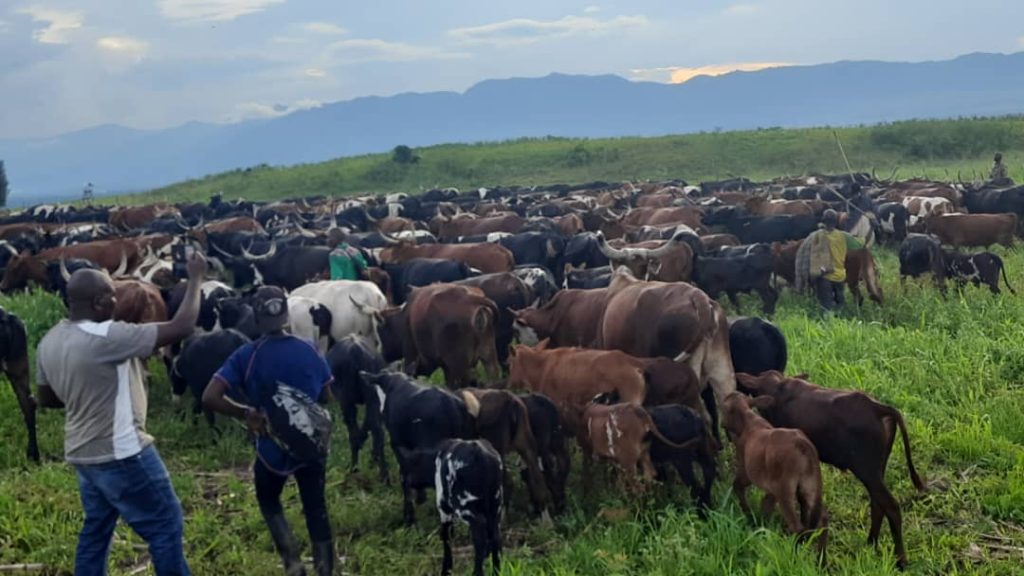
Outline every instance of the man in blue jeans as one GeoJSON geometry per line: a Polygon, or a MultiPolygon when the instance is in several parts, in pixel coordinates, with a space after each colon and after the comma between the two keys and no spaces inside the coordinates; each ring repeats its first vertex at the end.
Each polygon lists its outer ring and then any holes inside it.
{"type": "Polygon", "coordinates": [[[70,278],[67,287],[69,319],[61,321],[46,334],[37,348],[37,375],[39,399],[42,407],[65,408],[65,459],[76,468],[85,517],[76,552],[74,576],[105,576],[112,537],[119,516],[147,542],[157,576],[187,576],[191,574],[183,553],[183,521],[181,505],[171,485],[169,475],[145,427],[147,403],[141,359],[151,356],[159,348],[180,341],[192,333],[198,316],[200,289],[207,263],[198,253],[187,263],[188,279],[185,299],[173,319],[164,323],[134,324],[111,321],[116,301],[114,284],[105,272],[79,269],[70,278]]]}

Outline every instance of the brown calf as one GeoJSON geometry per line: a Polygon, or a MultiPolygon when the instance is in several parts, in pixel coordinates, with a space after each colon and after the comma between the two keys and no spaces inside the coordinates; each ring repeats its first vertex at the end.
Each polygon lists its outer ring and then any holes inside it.
{"type": "Polygon", "coordinates": [[[721,247],[730,246],[738,246],[741,244],[739,240],[735,235],[729,234],[709,234],[700,236],[700,242],[705,252],[717,252],[721,247]]]}
{"type": "MultiPolygon", "coordinates": [[[[750,400],[741,393],[733,392],[723,402],[723,421],[725,429],[735,445],[735,477],[733,487],[744,513],[751,516],[745,492],[751,484],[765,492],[762,502],[762,514],[768,516],[777,502],[789,533],[799,535],[825,526],[825,512],[822,502],[823,490],[818,452],[806,435],[798,429],[773,427],[769,422],[752,411],[751,405],[760,408],[771,404],[771,398],[750,400]],[[795,512],[799,504],[800,516],[795,512]]],[[[824,537],[819,542],[819,549],[824,555],[824,537]]]]}
{"type": "Polygon", "coordinates": [[[987,247],[993,244],[1000,244],[1008,248],[1013,246],[1018,220],[1016,213],[1004,214],[930,214],[924,218],[925,227],[928,233],[937,236],[943,244],[959,247],[987,247]]]}
{"type": "Polygon", "coordinates": [[[762,416],[776,426],[800,429],[813,442],[822,461],[854,474],[867,489],[870,501],[871,523],[868,539],[870,543],[877,545],[882,519],[887,517],[893,537],[898,564],[905,567],[906,555],[903,543],[902,520],[899,505],[885,484],[884,475],[897,429],[901,432],[911,479],[918,490],[925,490],[925,484],[918,475],[912,462],[910,445],[902,415],[896,409],[878,402],[862,392],[825,389],[804,380],[805,374],[791,379],[776,371],[767,371],[756,377],[745,374],[737,375],[738,389],[756,397],[768,396],[772,399],[771,404],[761,409],[762,416]]]}
{"type": "Polygon", "coordinates": [[[513,327],[520,342],[533,346],[542,340],[549,339],[551,348],[572,346],[593,347],[598,337],[608,295],[606,287],[592,290],[568,289],[558,291],[548,303],[539,308],[527,308],[513,312],[515,318],[513,327]]]}

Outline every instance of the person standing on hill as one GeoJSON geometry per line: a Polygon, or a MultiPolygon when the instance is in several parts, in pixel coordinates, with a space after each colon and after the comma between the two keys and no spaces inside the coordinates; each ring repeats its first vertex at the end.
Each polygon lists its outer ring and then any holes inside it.
{"type": "Polygon", "coordinates": [[[329,255],[330,275],[330,280],[364,280],[367,272],[367,263],[363,255],[357,248],[353,247],[346,242],[344,233],[341,229],[335,228],[329,234],[329,245],[335,247],[329,255]]]}
{"type": "Polygon", "coordinates": [[[331,576],[335,562],[333,540],[325,499],[326,460],[332,424],[329,413],[320,405],[328,401],[332,373],[324,358],[310,342],[285,333],[289,319],[286,293],[278,287],[264,286],[254,294],[254,310],[261,338],[236,350],[214,376],[203,393],[202,401],[204,408],[243,420],[256,439],[256,459],[253,466],[253,478],[258,505],[283,563],[285,576],[304,576],[306,572],[294,537],[283,511],[281,493],[290,476],[295,476],[313,550],[314,567],[316,576],[331,576]]]}
{"type": "Polygon", "coordinates": [[[75,467],[85,516],[76,551],[74,576],[105,576],[113,532],[119,516],[146,541],[157,576],[187,576],[191,574],[183,553],[183,512],[166,468],[146,429],[147,396],[140,359],[152,356],[157,349],[176,343],[193,333],[200,306],[200,290],[206,268],[205,259],[197,253],[187,263],[188,278],[185,299],[172,320],[163,323],[133,324],[111,320],[116,303],[114,284],[107,273],[89,269],[74,271],[67,284],[69,318],[58,323],[39,342],[37,356],[38,397],[43,407],[65,409],[65,459],[75,467]]]}
{"type": "Polygon", "coordinates": [[[846,279],[845,260],[848,249],[862,248],[861,242],[851,235],[838,229],[838,215],[835,210],[829,209],[823,213],[820,229],[810,235],[805,241],[808,247],[809,268],[809,277],[817,295],[819,302],[827,315],[831,314],[834,309],[845,305],[845,283],[846,279]]]}
{"type": "Polygon", "coordinates": [[[989,181],[994,184],[999,185],[1007,183],[1009,180],[1008,171],[1006,166],[1002,161],[1002,153],[996,153],[994,159],[994,163],[990,173],[989,181]]]}

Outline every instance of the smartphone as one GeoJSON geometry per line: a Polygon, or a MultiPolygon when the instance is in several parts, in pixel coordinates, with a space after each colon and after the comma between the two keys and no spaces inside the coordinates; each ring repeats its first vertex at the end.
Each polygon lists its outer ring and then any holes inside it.
{"type": "Polygon", "coordinates": [[[195,252],[195,247],[190,245],[180,244],[171,247],[172,263],[172,272],[175,277],[181,279],[187,279],[187,262],[195,252]]]}

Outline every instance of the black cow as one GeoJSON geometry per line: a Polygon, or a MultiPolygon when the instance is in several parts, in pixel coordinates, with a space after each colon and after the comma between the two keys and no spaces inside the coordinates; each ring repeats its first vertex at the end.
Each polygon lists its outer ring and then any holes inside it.
{"type": "Polygon", "coordinates": [[[743,244],[781,242],[805,238],[817,229],[818,220],[815,216],[801,215],[773,215],[764,217],[743,216],[727,219],[725,226],[727,232],[735,235],[743,244]]]}
{"type": "MultiPolygon", "coordinates": [[[[177,355],[169,372],[173,393],[176,398],[180,398],[188,388],[193,394],[192,414],[194,418],[203,410],[201,401],[204,390],[211,379],[233,352],[250,341],[248,337],[237,331],[231,329],[191,336],[183,345],[181,352],[177,355]]],[[[204,414],[210,427],[215,429],[215,418],[213,412],[206,410],[204,414]]]]}
{"type": "Polygon", "coordinates": [[[738,373],[746,373],[756,375],[768,370],[785,371],[788,357],[787,343],[781,331],[772,323],[756,317],[729,318],[729,332],[730,350],[734,371],[738,373]]]}
{"type": "Polygon", "coordinates": [[[909,213],[906,207],[900,203],[894,202],[887,202],[879,205],[876,211],[880,230],[883,238],[890,238],[897,242],[902,242],[906,237],[909,224],[909,213]]]}
{"type": "Polygon", "coordinates": [[[963,197],[964,205],[970,213],[988,213],[992,214],[1007,213],[1017,214],[1019,220],[1024,220],[1024,186],[1018,186],[1013,188],[1003,189],[984,187],[978,190],[968,189],[964,191],[963,197]]]}
{"type": "Polygon", "coordinates": [[[290,291],[306,284],[324,275],[329,268],[329,255],[332,249],[324,246],[287,245],[279,247],[272,243],[270,249],[262,254],[251,254],[242,258],[226,258],[225,264],[233,273],[233,282],[236,288],[250,286],[275,285],[290,291]]]}
{"type": "MultiPolygon", "coordinates": [[[[566,433],[562,425],[557,407],[551,400],[540,394],[529,393],[518,395],[526,407],[532,433],[536,442],[538,454],[543,466],[543,472],[549,493],[551,494],[554,507],[557,512],[563,511],[566,503],[566,486],[571,464],[571,459],[567,448],[566,433]]],[[[523,482],[527,481],[527,469],[522,470],[523,482]]]]}
{"type": "Polygon", "coordinates": [[[525,232],[498,239],[498,243],[508,249],[513,254],[515,263],[542,266],[554,273],[556,282],[561,284],[562,261],[566,246],[566,242],[560,234],[540,232],[525,232]]]}
{"type": "Polygon", "coordinates": [[[739,310],[739,303],[736,297],[738,292],[756,292],[762,299],[764,314],[773,315],[778,295],[777,291],[770,285],[773,268],[770,245],[760,245],[743,256],[727,257],[701,257],[695,258],[693,273],[693,282],[712,298],[717,298],[721,292],[725,292],[733,305],[739,310]]]}
{"type": "Polygon", "coordinates": [[[565,278],[563,286],[569,289],[590,289],[605,288],[609,286],[612,272],[610,266],[602,266],[596,268],[574,269],[566,268],[565,278]]]}
{"type": "Polygon", "coordinates": [[[36,428],[36,401],[31,393],[29,374],[28,338],[26,329],[20,318],[0,308],[0,368],[10,382],[18,401],[28,436],[26,454],[28,459],[38,463],[40,459],[36,428]]]}
{"type": "Polygon", "coordinates": [[[223,329],[233,328],[252,339],[258,338],[261,334],[256,325],[255,314],[248,296],[235,296],[220,299],[216,302],[214,307],[218,325],[223,329]]]}
{"type": "Polygon", "coordinates": [[[709,195],[715,192],[730,191],[738,191],[749,190],[755,186],[751,180],[742,177],[724,180],[701,182],[700,185],[702,195],[709,195]]]}
{"type": "Polygon", "coordinates": [[[915,278],[927,272],[931,272],[937,285],[944,290],[945,270],[944,258],[939,240],[933,236],[913,233],[908,235],[900,245],[898,254],[900,265],[900,282],[904,282],[907,276],[915,278]]]}
{"type": "Polygon", "coordinates": [[[579,234],[568,240],[565,247],[563,260],[566,264],[570,264],[575,267],[596,268],[609,265],[609,260],[601,251],[596,234],[587,232],[579,234]]]}
{"type": "MultiPolygon", "coordinates": [[[[416,522],[411,493],[417,490],[417,502],[422,503],[426,498],[424,489],[434,485],[434,461],[441,442],[453,438],[472,439],[476,434],[473,420],[480,407],[473,396],[467,393],[460,396],[434,386],[422,384],[402,373],[386,371],[375,375],[364,372],[360,373],[366,383],[374,386],[381,400],[383,418],[388,431],[392,448],[399,466],[403,492],[403,516],[407,526],[416,522]]],[[[500,475],[497,482],[501,485],[500,475]]]]}
{"type": "Polygon", "coordinates": [[[490,554],[493,574],[497,575],[500,570],[501,541],[500,520],[503,498],[502,488],[503,468],[500,456],[486,440],[467,440],[451,439],[440,443],[435,462],[436,472],[435,485],[443,546],[442,576],[451,575],[453,564],[451,542],[453,525],[456,519],[464,521],[469,525],[474,547],[474,576],[483,576],[483,562],[490,554]]]}
{"type": "Polygon", "coordinates": [[[987,285],[993,293],[998,294],[1000,290],[998,284],[1001,273],[1004,282],[1012,294],[1016,294],[1006,277],[1003,261],[998,255],[986,251],[972,254],[967,254],[945,250],[943,250],[943,259],[946,276],[957,280],[958,286],[962,289],[969,280],[974,286],[987,285]]]}
{"type": "Polygon", "coordinates": [[[383,264],[382,269],[389,274],[392,294],[392,302],[397,305],[403,304],[411,288],[425,286],[436,283],[443,283],[454,282],[468,278],[474,274],[470,267],[464,263],[452,260],[432,258],[414,258],[400,264],[383,264]]]}
{"type": "Polygon", "coordinates": [[[689,448],[678,448],[670,446],[656,437],[651,438],[650,453],[651,459],[656,468],[659,480],[666,481],[669,467],[674,467],[682,480],[689,488],[694,502],[699,505],[698,514],[705,518],[705,510],[711,506],[711,492],[716,473],[714,453],[707,427],[699,415],[691,408],[675,404],[668,404],[646,408],[658,431],[668,439],[678,444],[684,444],[695,439],[700,439],[696,446],[689,448]],[[698,464],[702,471],[702,482],[698,485],[693,473],[694,462],[698,464]]]}
{"type": "MultiPolygon", "coordinates": [[[[60,260],[46,262],[46,272],[47,280],[45,288],[47,291],[56,292],[60,295],[66,306],[67,304],[67,296],[66,291],[67,283],[60,269],[60,260]]],[[[85,269],[99,270],[102,268],[90,260],[78,258],[70,258],[64,260],[66,269],[69,273],[73,273],[78,270],[85,269]]]]}
{"type": "Polygon", "coordinates": [[[344,421],[348,434],[351,453],[350,470],[354,471],[358,466],[359,451],[371,433],[373,440],[372,456],[378,467],[380,480],[386,484],[389,480],[386,460],[384,456],[384,438],[381,423],[381,411],[380,400],[375,389],[364,381],[359,372],[380,373],[385,367],[384,359],[360,338],[350,335],[336,343],[329,351],[326,357],[334,379],[331,386],[332,392],[340,405],[344,421]],[[366,406],[363,425],[359,427],[357,409],[359,404],[366,406]]]}

